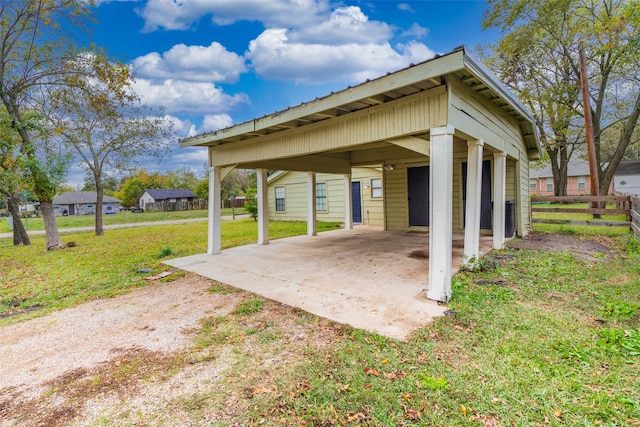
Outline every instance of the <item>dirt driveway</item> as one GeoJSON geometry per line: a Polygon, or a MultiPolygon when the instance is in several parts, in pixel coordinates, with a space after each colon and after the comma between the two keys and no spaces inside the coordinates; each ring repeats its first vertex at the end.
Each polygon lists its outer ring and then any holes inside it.
{"type": "MultiPolygon", "coordinates": [[[[344,327],[278,303],[266,300],[262,309],[252,314],[240,315],[233,312],[242,302],[256,298],[247,292],[235,290],[195,275],[188,275],[172,282],[156,284],[114,299],[96,301],[39,318],[0,328],[0,426],[189,425],[238,425],[236,421],[256,395],[272,391],[268,384],[277,380],[278,367],[305,362],[305,349],[328,346],[343,335],[344,327]],[[203,329],[219,327],[217,334],[203,335],[203,329]],[[216,405],[202,399],[204,395],[216,396],[216,405]],[[230,351],[229,343],[237,345],[230,351]]],[[[564,235],[534,234],[528,239],[511,244],[515,249],[568,250],[597,261],[595,254],[611,252],[606,243],[564,235]]]]}

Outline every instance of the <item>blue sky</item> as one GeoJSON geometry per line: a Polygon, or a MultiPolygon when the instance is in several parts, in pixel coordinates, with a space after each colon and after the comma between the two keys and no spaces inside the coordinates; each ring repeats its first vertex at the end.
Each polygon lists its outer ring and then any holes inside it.
{"type": "MultiPolygon", "coordinates": [[[[496,30],[482,31],[481,24],[485,1],[397,1],[385,0],[343,1],[316,0],[148,0],[144,1],[99,1],[96,10],[98,23],[93,27],[91,41],[107,50],[114,58],[131,65],[136,78],[135,89],[145,104],[164,108],[165,115],[174,123],[176,135],[172,150],[161,162],[151,161],[141,164],[149,171],[165,171],[185,167],[201,173],[206,160],[206,148],[177,149],[177,139],[215,130],[288,108],[362,82],[428,59],[437,53],[445,53],[463,44],[473,49],[476,45],[496,41],[500,35],[496,30]]],[[[83,182],[84,173],[76,167],[69,174],[68,183],[74,187],[83,182]]]]}

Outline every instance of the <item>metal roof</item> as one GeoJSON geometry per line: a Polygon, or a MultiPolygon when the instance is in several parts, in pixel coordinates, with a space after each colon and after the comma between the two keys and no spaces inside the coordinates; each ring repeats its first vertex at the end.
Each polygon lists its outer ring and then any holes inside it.
{"type": "MultiPolygon", "coordinates": [[[[53,202],[54,205],[72,204],[80,204],[97,203],[97,192],[93,191],[79,191],[77,192],[66,192],[60,195],[54,197],[53,202]]],[[[103,195],[103,203],[118,203],[121,201],[111,196],[103,195]]]]}
{"type": "Polygon", "coordinates": [[[425,91],[442,85],[446,76],[451,74],[455,75],[473,91],[485,97],[519,122],[526,146],[542,155],[542,151],[533,116],[485,66],[468,53],[466,47],[462,46],[445,55],[440,55],[416,65],[412,64],[406,68],[343,90],[281,111],[226,128],[180,140],[180,146],[212,146],[249,140],[333,118],[425,91]]]}
{"type": "Polygon", "coordinates": [[[155,201],[164,200],[175,198],[196,198],[195,194],[189,189],[149,189],[145,192],[150,195],[155,201]]]}

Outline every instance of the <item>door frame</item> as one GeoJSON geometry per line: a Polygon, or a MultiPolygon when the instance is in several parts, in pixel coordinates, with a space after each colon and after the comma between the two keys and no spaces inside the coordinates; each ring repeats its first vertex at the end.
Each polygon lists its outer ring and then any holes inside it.
{"type": "Polygon", "coordinates": [[[352,222],[355,224],[363,224],[363,213],[362,182],[359,180],[355,181],[351,181],[352,196],[351,197],[352,206],[351,213],[352,222]],[[354,184],[357,184],[359,197],[357,206],[358,205],[360,210],[359,221],[356,221],[355,215],[354,215],[356,208],[354,186],[354,184]]]}

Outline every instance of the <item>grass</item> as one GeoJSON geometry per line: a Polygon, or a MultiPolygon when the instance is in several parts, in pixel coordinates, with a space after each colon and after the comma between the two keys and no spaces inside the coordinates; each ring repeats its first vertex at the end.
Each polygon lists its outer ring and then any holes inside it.
{"type": "MultiPolygon", "coordinates": [[[[96,237],[90,232],[67,234],[62,238],[66,242],[73,241],[77,246],[53,252],[43,251],[45,236],[32,236],[32,245],[13,247],[11,239],[0,239],[0,325],[40,315],[48,312],[73,306],[93,299],[113,297],[147,284],[143,277],[169,269],[160,262],[168,257],[177,257],[206,252],[207,222],[109,230],[101,237],[96,237]]],[[[222,248],[253,243],[257,240],[257,223],[250,219],[222,222],[222,248]]],[[[306,233],[306,222],[273,222],[269,224],[270,238],[275,239],[306,233]]],[[[334,229],[340,224],[319,222],[318,231],[334,229]]]]}
{"type": "MultiPolygon", "coordinates": [[[[533,212],[533,218],[556,219],[586,220],[605,221],[619,221],[623,222],[628,220],[626,214],[607,214],[603,215],[599,218],[594,218],[592,214],[582,213],[567,213],[545,212],[533,212]]],[[[590,203],[571,203],[561,204],[555,203],[553,204],[534,204],[533,208],[539,207],[542,208],[552,208],[575,209],[586,209],[590,208],[590,203]]],[[[612,203],[608,203],[605,209],[616,209],[616,205],[612,203]]]]}
{"type": "MultiPolygon", "coordinates": [[[[206,218],[208,210],[191,210],[189,211],[163,212],[152,212],[134,213],[127,211],[123,211],[116,214],[103,215],[103,225],[124,224],[128,223],[151,222],[169,220],[177,220],[199,218],[206,218]]],[[[82,215],[80,216],[60,216],[56,218],[59,229],[82,227],[92,227],[96,224],[94,215],[82,215]]],[[[29,218],[23,220],[23,224],[28,225],[28,230],[44,230],[44,223],[42,218],[29,218]]],[[[11,232],[6,218],[0,218],[0,233],[11,232]]],[[[231,216],[232,212],[230,208],[221,209],[221,216],[231,216]]],[[[245,213],[243,208],[235,208],[236,214],[245,213]]]]}
{"type": "MultiPolygon", "coordinates": [[[[426,426],[433,425],[462,426],[640,426],[640,309],[640,239],[627,235],[606,238],[615,249],[614,255],[589,262],[566,253],[525,250],[496,250],[481,271],[466,271],[453,278],[453,300],[447,305],[451,313],[416,331],[407,342],[392,340],[379,335],[325,321],[314,316],[247,294],[228,316],[203,319],[189,354],[183,356],[185,369],[195,363],[214,363],[223,353],[228,366],[220,380],[172,401],[170,407],[181,418],[172,420],[166,409],[153,413],[140,412],[123,419],[130,425],[144,425],[158,417],[167,425],[177,424],[246,425],[285,426],[426,426]]],[[[75,280],[92,273],[90,282],[130,280],[130,287],[144,284],[134,271],[140,267],[160,268],[158,255],[170,239],[172,250],[179,256],[205,250],[206,224],[194,224],[116,232],[99,239],[87,234],[72,236],[80,246],[49,254],[38,248],[15,248],[0,240],[0,263],[13,279],[0,278],[3,297],[23,297],[27,287],[32,294],[65,287],[68,280],[52,284],[45,271],[71,270],[68,263],[89,257],[104,267],[78,265],[82,270],[75,280]],[[46,269],[47,264],[66,257],[52,268],[46,269]],[[126,246],[114,253],[113,244],[126,246]],[[32,280],[21,282],[26,273],[32,280]]],[[[223,242],[255,241],[255,221],[223,222],[223,242]]],[[[290,230],[296,227],[272,222],[270,232],[275,234],[280,226],[290,230]]],[[[125,367],[132,372],[140,371],[141,365],[132,360],[125,367]]],[[[226,293],[226,286],[214,283],[210,292],[226,293]]],[[[105,425],[121,415],[117,412],[104,420],[105,425]]],[[[103,372],[100,378],[110,378],[114,372],[103,372]]],[[[571,234],[583,234],[579,229],[572,228],[571,234]]],[[[160,363],[158,373],[167,369],[160,363]]],[[[297,231],[305,232],[304,222],[297,231]]],[[[58,391],[52,398],[62,398],[58,391]]]]}
{"type": "MultiPolygon", "coordinates": [[[[589,236],[597,236],[601,235],[610,236],[623,236],[627,235],[629,231],[628,227],[608,226],[597,227],[593,226],[587,226],[556,224],[551,224],[533,223],[532,227],[534,231],[559,233],[589,236]]],[[[600,218],[594,218],[592,214],[578,213],[533,212],[532,216],[536,219],[565,220],[588,221],[603,221],[626,222],[627,218],[625,214],[613,215],[601,215],[600,218]]],[[[537,204],[533,207],[554,207],[578,209],[585,209],[590,207],[588,203],[574,203],[570,204],[537,204]]],[[[608,209],[615,209],[615,204],[610,203],[605,207],[608,209]]]]}

